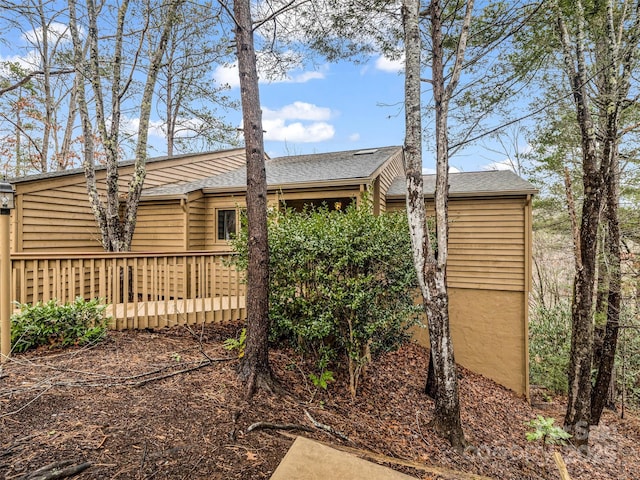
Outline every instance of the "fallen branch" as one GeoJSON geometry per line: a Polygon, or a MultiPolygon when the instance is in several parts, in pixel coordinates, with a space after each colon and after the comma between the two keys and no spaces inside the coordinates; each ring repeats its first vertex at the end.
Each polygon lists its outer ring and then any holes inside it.
{"type": "Polygon", "coordinates": [[[315,427],[325,431],[345,441],[350,442],[350,440],[347,436],[336,430],[332,427],[328,425],[323,424],[315,420],[309,413],[305,408],[304,410],[305,414],[313,424],[315,427]]]}
{"type": "MultiPolygon", "coordinates": [[[[211,365],[216,362],[235,361],[237,357],[225,357],[221,358],[211,358],[200,362],[190,367],[158,375],[157,372],[166,372],[166,368],[125,378],[135,379],[142,378],[141,380],[133,381],[132,380],[114,383],[89,382],[77,381],[51,381],[51,379],[44,380],[40,382],[35,386],[25,388],[9,390],[8,393],[17,394],[32,390],[37,390],[37,388],[43,388],[31,400],[15,410],[6,413],[0,414],[0,418],[12,416],[22,411],[54,387],[79,388],[83,388],[96,387],[101,388],[124,387],[140,387],[150,383],[193,371],[211,365]],[[155,375],[147,378],[143,378],[148,375],[155,375]]],[[[8,392],[0,392],[3,397],[8,392]]]]}
{"type": "Polygon", "coordinates": [[[271,429],[276,430],[300,430],[309,432],[313,432],[314,430],[307,426],[299,424],[288,424],[290,423],[283,424],[267,422],[257,422],[247,427],[247,433],[257,430],[271,429]]]}
{"type": "Polygon", "coordinates": [[[25,404],[15,410],[0,415],[0,418],[11,416],[16,414],[20,412],[26,408],[41,397],[43,395],[53,387],[50,386],[45,389],[37,394],[35,397],[25,404]]]}
{"type": "Polygon", "coordinates": [[[565,463],[560,453],[556,451],[554,453],[554,459],[562,480],[571,480],[571,477],[570,477],[565,463]]]}
{"type": "Polygon", "coordinates": [[[196,365],[192,367],[179,370],[161,375],[145,379],[137,382],[130,386],[139,387],[151,382],[168,378],[184,373],[186,373],[211,365],[215,362],[219,362],[236,360],[236,357],[226,357],[224,358],[214,358],[203,361],[196,365]]]}
{"type": "Polygon", "coordinates": [[[232,422],[233,426],[231,432],[229,433],[229,437],[231,441],[235,443],[237,439],[237,424],[238,420],[242,414],[242,412],[237,410],[233,412],[232,417],[232,422]]]}
{"type": "Polygon", "coordinates": [[[8,447],[3,448],[0,452],[0,458],[13,454],[15,450],[25,445],[37,435],[28,435],[12,442],[8,447]]]}
{"type": "MultiPolygon", "coordinates": [[[[47,390],[53,387],[84,388],[93,387],[103,388],[122,387],[139,387],[151,382],[169,378],[183,373],[187,373],[213,364],[218,362],[235,361],[237,357],[225,357],[221,358],[211,358],[199,362],[190,367],[163,373],[176,366],[171,365],[147,372],[125,377],[105,377],[111,379],[118,379],[123,381],[105,383],[97,381],[85,381],[79,380],[75,381],[71,380],[67,381],[53,381],[50,379],[41,380],[38,384],[32,386],[19,388],[0,392],[1,396],[9,396],[40,388],[45,388],[47,390]]],[[[89,372],[75,372],[78,373],[86,374],[89,372]]]]}
{"type": "Polygon", "coordinates": [[[92,464],[89,462],[73,465],[73,461],[66,460],[53,463],[45,466],[26,475],[20,477],[16,480],[54,480],[69,477],[77,474],[89,468],[92,464]]]}

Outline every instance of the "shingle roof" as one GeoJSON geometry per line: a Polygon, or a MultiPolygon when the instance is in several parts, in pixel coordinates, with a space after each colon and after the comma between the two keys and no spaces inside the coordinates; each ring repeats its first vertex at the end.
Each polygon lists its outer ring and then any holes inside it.
{"type": "MultiPolygon", "coordinates": [[[[265,165],[268,185],[274,187],[285,185],[357,179],[368,179],[390,158],[402,149],[398,146],[393,146],[364,150],[356,150],[326,153],[280,157],[267,160],[265,165]]],[[[204,189],[228,189],[233,188],[244,189],[246,185],[246,168],[242,167],[233,171],[181,185],[167,185],[151,189],[144,192],[145,196],[177,195],[204,189]]]]}
{"type": "MultiPolygon", "coordinates": [[[[494,171],[449,173],[449,196],[486,196],[494,194],[506,195],[511,194],[534,194],[538,192],[534,186],[510,170],[498,170],[494,171]]],[[[404,178],[400,177],[394,180],[387,193],[387,197],[406,197],[406,183],[404,178]]],[[[425,175],[423,189],[425,196],[433,196],[435,191],[435,175],[425,175]]]]}

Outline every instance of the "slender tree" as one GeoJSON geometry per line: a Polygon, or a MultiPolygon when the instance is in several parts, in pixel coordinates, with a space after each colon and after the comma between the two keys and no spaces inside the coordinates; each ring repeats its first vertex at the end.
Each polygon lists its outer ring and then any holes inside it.
{"type": "Polygon", "coordinates": [[[455,448],[463,448],[466,444],[460,418],[460,408],[456,368],[449,324],[449,302],[446,281],[446,271],[448,252],[448,175],[449,166],[448,123],[448,109],[450,100],[460,78],[473,7],[473,0],[466,0],[463,24],[458,38],[454,65],[446,82],[444,71],[444,45],[442,19],[442,6],[439,0],[432,0],[424,14],[430,21],[432,89],[435,107],[436,164],[435,225],[436,248],[431,244],[423,193],[422,169],[421,84],[421,50],[419,16],[420,1],[404,0],[402,7],[405,47],[405,107],[406,125],[405,148],[405,171],[407,182],[407,211],[411,233],[414,261],[419,279],[429,330],[433,378],[429,382],[433,387],[435,398],[435,426],[455,448]]]}
{"type": "Polygon", "coordinates": [[[571,353],[568,378],[569,390],[565,427],[572,435],[575,444],[586,449],[588,445],[590,425],[599,421],[609,388],[615,355],[620,311],[620,232],[618,218],[619,188],[619,144],[624,130],[621,126],[626,112],[634,104],[628,98],[634,71],[637,67],[640,36],[640,1],[610,0],[587,6],[580,0],[570,6],[560,2],[553,2],[557,36],[562,50],[565,74],[568,79],[575,110],[576,123],[579,129],[582,154],[582,206],[576,245],[575,266],[576,270],[572,303],[572,324],[571,353]],[[606,256],[610,268],[607,274],[607,316],[604,339],[599,358],[594,358],[594,297],[597,279],[598,232],[602,223],[606,228],[606,256]],[[592,370],[597,369],[596,386],[592,389],[592,370]]]}
{"type": "Polygon", "coordinates": [[[153,8],[149,3],[143,10],[142,24],[138,25],[136,50],[133,54],[133,65],[127,76],[125,69],[125,43],[131,41],[127,23],[132,16],[129,0],[125,0],[118,5],[108,67],[104,66],[106,52],[101,50],[99,29],[103,24],[97,21],[101,7],[92,0],[86,0],[87,27],[86,40],[88,44],[89,59],[85,58],[78,20],[78,8],[76,0],[69,0],[70,29],[74,48],[74,63],[77,76],[83,79],[77,83],[77,99],[84,140],[83,164],[90,204],[101,233],[103,247],[108,251],[128,251],[131,247],[136,221],[137,210],[146,173],[145,164],[147,156],[148,134],[154,89],[170,33],[176,18],[177,9],[185,0],[167,0],[158,6],[160,11],[154,13],[162,15],[164,20],[155,40],[150,46],[149,61],[145,71],[139,107],[139,124],[135,149],[134,173],[128,183],[123,214],[120,207],[119,176],[118,164],[120,157],[123,103],[131,88],[140,67],[137,62],[145,49],[145,42],[152,36],[148,29],[153,8]],[[96,131],[105,154],[106,174],[106,197],[101,196],[95,176],[96,155],[93,137],[96,131]],[[84,78],[89,80],[93,97],[96,129],[92,124],[84,78]],[[106,72],[110,72],[110,78],[105,78],[106,72]]]}
{"type": "Polygon", "coordinates": [[[69,30],[65,24],[66,10],[59,4],[43,0],[28,0],[21,2],[8,2],[6,13],[11,17],[6,19],[14,34],[20,32],[26,44],[24,48],[28,53],[22,56],[19,62],[2,62],[4,70],[12,73],[11,77],[0,81],[0,102],[11,107],[0,113],[0,122],[9,125],[14,134],[5,136],[6,141],[16,144],[14,160],[17,174],[65,169],[72,161],[73,157],[69,148],[71,141],[65,142],[61,136],[61,125],[65,123],[64,117],[71,118],[73,110],[72,97],[74,71],[68,63],[69,30]]]}
{"type": "Polygon", "coordinates": [[[250,0],[234,0],[233,10],[241,96],[244,136],[247,161],[247,188],[246,195],[248,234],[247,303],[247,331],[245,352],[240,369],[240,376],[244,383],[247,397],[251,397],[258,387],[272,389],[274,382],[269,362],[268,339],[269,322],[268,311],[269,283],[269,256],[267,232],[267,189],[263,132],[252,18],[250,0]]]}
{"type": "Polygon", "coordinates": [[[186,3],[181,6],[175,27],[171,31],[162,67],[159,73],[156,109],[165,126],[167,155],[202,149],[237,144],[237,129],[222,118],[220,111],[238,107],[237,102],[233,101],[225,95],[226,85],[218,85],[213,76],[212,68],[226,61],[230,54],[228,38],[220,33],[221,13],[212,8],[210,4],[186,3]]]}

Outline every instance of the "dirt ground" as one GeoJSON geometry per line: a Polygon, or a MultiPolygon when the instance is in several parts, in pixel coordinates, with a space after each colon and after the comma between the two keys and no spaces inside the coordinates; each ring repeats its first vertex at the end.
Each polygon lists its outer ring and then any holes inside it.
{"type": "Polygon", "coordinates": [[[221,346],[224,340],[237,335],[239,325],[181,328],[152,332],[110,332],[106,341],[94,347],[55,351],[45,349],[14,357],[0,372],[0,477],[6,479],[35,478],[28,474],[51,464],[87,467],[74,478],[91,479],[269,479],[297,434],[367,453],[366,457],[385,461],[390,467],[421,478],[474,478],[446,473],[449,469],[499,479],[556,479],[560,477],[552,456],[553,448],[561,452],[572,479],[640,479],[640,421],[627,413],[624,421],[614,412],[605,413],[603,424],[592,431],[590,453],[587,457],[567,447],[548,447],[525,441],[526,423],[538,414],[555,417],[561,423],[563,406],[560,400],[528,403],[511,392],[482,377],[462,369],[460,386],[465,432],[471,445],[463,454],[454,451],[429,428],[433,404],[422,392],[428,357],[424,349],[411,344],[376,361],[363,382],[359,397],[354,401],[349,397],[347,385],[339,379],[325,391],[318,391],[308,379],[304,362],[288,349],[275,349],[270,356],[276,373],[288,395],[275,396],[261,391],[249,404],[242,400],[242,391],[234,371],[238,360],[221,346]],[[248,430],[256,421],[300,425],[309,430],[248,430]],[[314,426],[306,412],[317,422],[333,428],[348,440],[314,426]]]}

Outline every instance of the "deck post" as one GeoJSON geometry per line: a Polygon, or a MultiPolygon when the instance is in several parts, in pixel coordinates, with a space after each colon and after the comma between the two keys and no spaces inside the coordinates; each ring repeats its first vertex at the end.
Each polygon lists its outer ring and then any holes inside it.
{"type": "Polygon", "coordinates": [[[11,350],[11,324],[10,320],[11,314],[11,303],[10,299],[11,283],[10,237],[10,210],[14,205],[14,198],[12,186],[5,179],[0,185],[0,297],[0,363],[4,363],[9,357],[11,350]]]}

